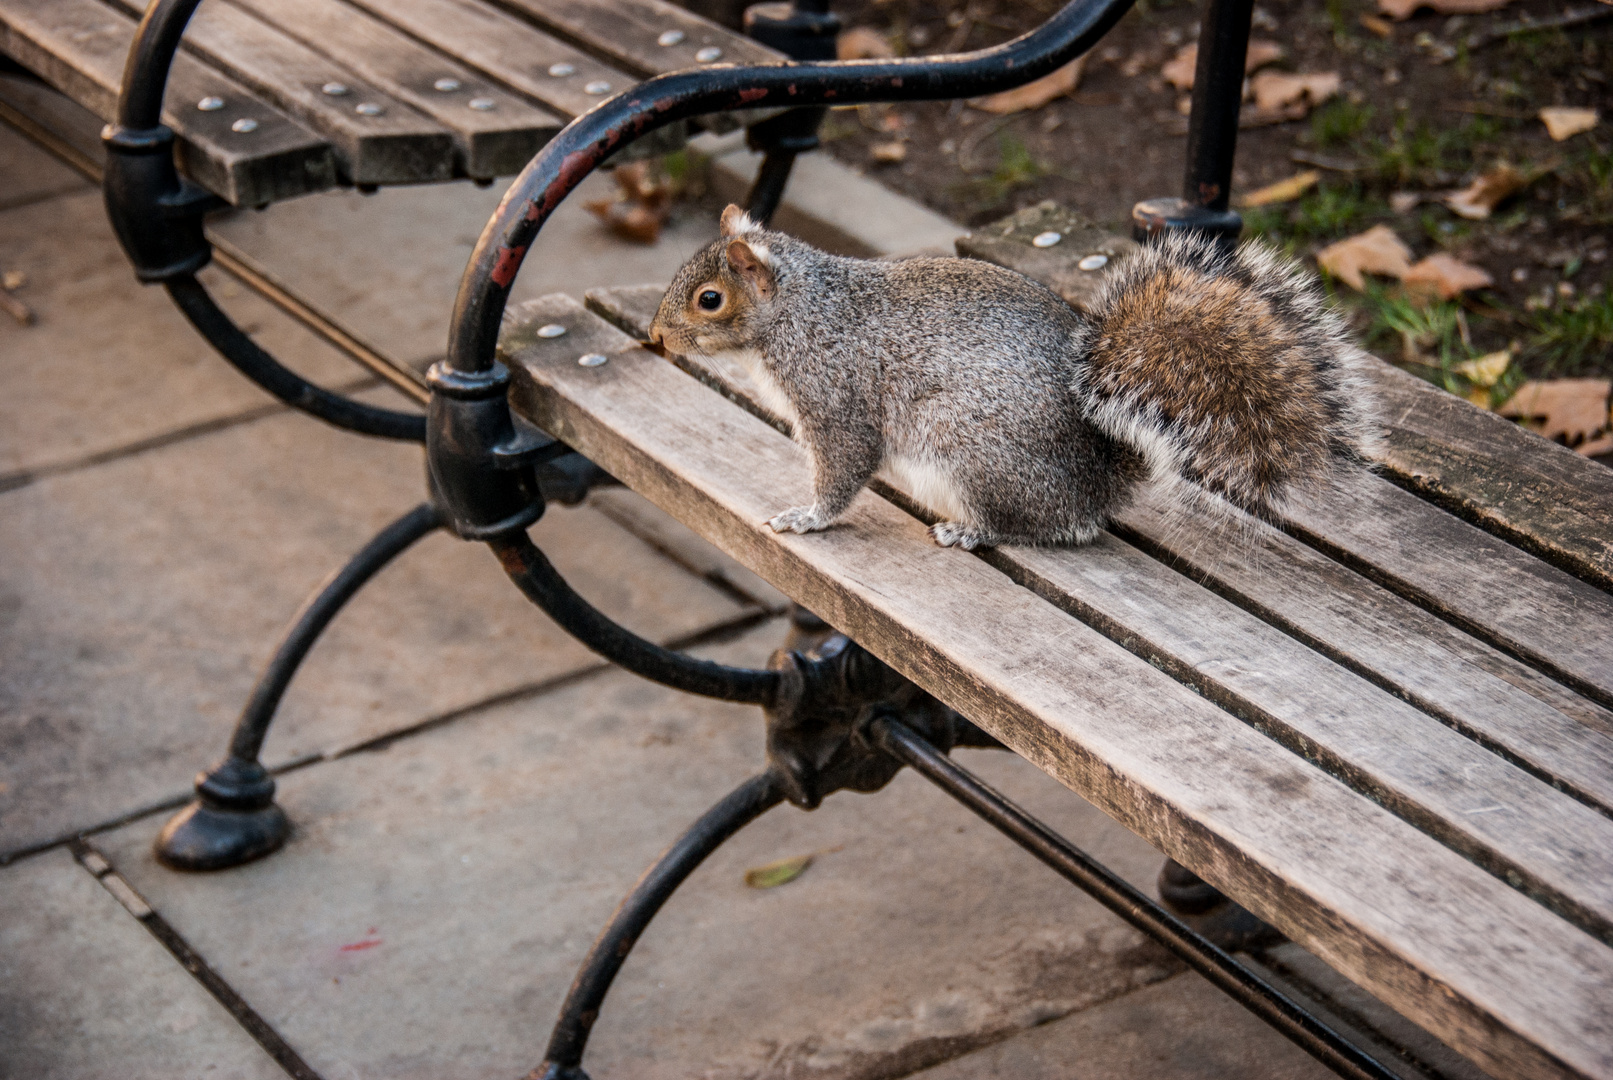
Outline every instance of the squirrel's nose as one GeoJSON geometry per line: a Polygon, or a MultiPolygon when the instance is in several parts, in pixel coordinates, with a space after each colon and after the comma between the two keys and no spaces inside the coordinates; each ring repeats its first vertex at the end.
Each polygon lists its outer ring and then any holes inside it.
{"type": "Polygon", "coordinates": [[[648,332],[648,336],[651,343],[660,345],[662,342],[662,332],[658,323],[652,323],[648,332]]]}

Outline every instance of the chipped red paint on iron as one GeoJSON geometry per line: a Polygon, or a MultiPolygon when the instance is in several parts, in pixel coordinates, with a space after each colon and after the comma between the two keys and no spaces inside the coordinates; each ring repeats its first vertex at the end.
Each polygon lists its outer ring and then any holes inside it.
{"type": "Polygon", "coordinates": [[[768,96],[769,91],[764,88],[755,88],[740,91],[739,96],[741,103],[750,103],[759,100],[768,96]]]}
{"type": "Polygon", "coordinates": [[[493,282],[502,288],[508,288],[518,271],[527,249],[526,245],[512,247],[506,246],[500,248],[496,264],[490,275],[493,282]]]}

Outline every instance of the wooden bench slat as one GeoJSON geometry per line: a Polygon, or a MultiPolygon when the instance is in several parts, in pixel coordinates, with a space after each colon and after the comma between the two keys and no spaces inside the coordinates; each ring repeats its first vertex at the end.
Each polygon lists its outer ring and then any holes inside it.
{"type": "Polygon", "coordinates": [[[1608,589],[1613,589],[1613,470],[1385,363],[1378,384],[1389,411],[1389,437],[1382,463],[1413,490],[1564,569],[1608,589]]]}
{"type": "MultiPolygon", "coordinates": [[[[1111,535],[1081,549],[998,548],[985,556],[992,565],[1315,762],[1586,928],[1605,941],[1613,941],[1613,820],[1560,793],[1445,725],[1111,535]]],[[[1533,708],[1546,735],[1580,735],[1568,748],[1590,752],[1579,760],[1561,753],[1557,763],[1580,774],[1605,807],[1613,807],[1613,743],[1531,698],[1513,691],[1533,708]]],[[[613,322],[637,338],[645,326],[626,321],[632,304],[643,319],[653,288],[634,291],[613,306],[595,291],[588,301],[614,310],[613,322]]],[[[1244,538],[1210,527],[1194,532],[1178,520],[1171,530],[1185,547],[1241,548],[1244,538]]],[[[745,386],[725,382],[725,393],[765,419],[773,419],[745,386]]],[[[1485,704],[1479,706],[1493,727],[1508,724],[1485,704]]],[[[1522,725],[1522,745],[1536,741],[1537,729],[1522,725]]]]}
{"type": "Polygon", "coordinates": [[[592,108],[607,96],[638,82],[637,77],[609,65],[480,0],[350,0],[355,6],[442,50],[475,69],[570,118],[592,108]],[[568,65],[570,72],[556,77],[548,73],[556,65],[568,65]],[[604,91],[590,95],[586,86],[604,84],[604,91]]]}
{"type": "Polygon", "coordinates": [[[494,0],[498,5],[532,21],[555,34],[642,77],[703,65],[696,55],[704,48],[720,48],[721,56],[716,62],[740,64],[777,64],[787,59],[782,54],[664,0],[494,0]],[[667,31],[679,31],[683,38],[670,45],[658,44],[667,31]]]}
{"type": "Polygon", "coordinates": [[[1381,479],[1322,506],[1304,506],[1289,515],[1290,526],[1306,541],[1468,631],[1530,663],[1605,706],[1613,706],[1613,636],[1596,630],[1613,624],[1613,596],[1445,512],[1381,479]]]}
{"type": "MultiPolygon", "coordinates": [[[[1118,517],[1121,534],[1227,596],[1262,619],[1486,745],[1497,748],[1550,782],[1592,804],[1613,810],[1613,713],[1279,531],[1256,521],[1229,533],[1204,512],[1176,510],[1167,515],[1145,500],[1118,517]]],[[[589,291],[587,306],[630,335],[643,341],[664,289],[648,285],[589,291]]],[[[713,372],[706,377],[720,392],[784,429],[747,390],[742,376],[732,383],[713,372]]]]}
{"type": "MultiPolygon", "coordinates": [[[[240,84],[190,56],[181,54],[172,68],[164,123],[174,130],[179,141],[178,158],[187,176],[235,206],[256,206],[334,187],[337,180],[336,159],[330,143],[263,101],[240,84]],[[194,109],[194,103],[212,95],[226,102],[225,108],[207,113],[194,109]],[[256,120],[257,128],[249,133],[234,132],[231,125],[242,119],[256,120]]],[[[136,27],[135,19],[96,0],[0,0],[0,48],[78,103],[109,122],[113,118],[123,70],[136,27]]]]}
{"type": "Polygon", "coordinates": [[[230,0],[304,44],[352,70],[401,101],[405,101],[453,133],[460,158],[460,170],[475,179],[517,174],[538,150],[564,126],[564,119],[515,95],[436,50],[426,46],[341,0],[230,0]],[[446,92],[435,87],[441,79],[457,85],[446,92]],[[469,107],[474,100],[481,108],[469,107]]]}
{"type": "MultiPolygon", "coordinates": [[[[336,148],[344,180],[357,184],[389,184],[443,181],[453,176],[453,137],[448,131],[350,70],[317,53],[238,8],[222,3],[201,4],[188,25],[183,40],[184,48],[248,86],[329,138],[336,148]],[[320,90],[326,83],[338,83],[350,89],[344,96],[330,96],[320,90]],[[379,105],[383,112],[365,116],[354,111],[362,102],[379,105]]],[[[112,0],[138,15],[137,0],[112,0]]]]}
{"type": "Polygon", "coordinates": [[[919,522],[869,491],[859,495],[842,526],[814,536],[775,536],[761,521],[779,508],[811,497],[805,453],[766,424],[723,400],[563,297],[551,297],[516,312],[529,331],[515,337],[505,357],[517,374],[515,401],[525,414],[578,449],[1048,771],[1404,1012],[1504,1076],[1613,1076],[1613,1047],[1602,1003],[1613,993],[1613,951],[1448,849],[974,558],[930,545],[919,522]],[[563,338],[539,340],[529,329],[548,321],[571,327],[563,338]],[[575,360],[583,352],[605,352],[607,365],[582,369],[575,360]],[[1509,987],[1522,982],[1540,993],[1514,994],[1509,987]]]}

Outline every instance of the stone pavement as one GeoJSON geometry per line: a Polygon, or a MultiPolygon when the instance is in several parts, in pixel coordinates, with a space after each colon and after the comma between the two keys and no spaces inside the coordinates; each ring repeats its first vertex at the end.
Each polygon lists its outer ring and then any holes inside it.
{"type": "MultiPolygon", "coordinates": [[[[158,291],[134,284],[90,186],[0,126],[0,270],[23,270],[35,326],[0,325],[0,981],[0,1078],[316,1077],[518,1077],[538,1062],[565,989],[594,935],[648,861],[701,811],[763,765],[756,710],[685,697],[606,668],[521,600],[483,549],[434,535],[388,568],[338,618],[294,682],[266,747],[296,832],[280,854],[212,876],[173,873],[154,862],[150,842],[196,771],[213,761],[284,620],[328,571],[422,496],[419,449],[344,435],[276,406],[209,352],[158,291]]],[[[594,1035],[587,1066],[596,1077],[800,1080],[1007,1077],[1309,1078],[1324,1075],[1313,1062],[919,778],[907,772],[875,796],[839,794],[813,814],[778,808],[717,852],[672,900],[625,967],[594,1035]],[[782,857],[817,854],[800,879],[772,890],[746,888],[744,870],[782,857]]],[[[216,228],[390,357],[417,363],[434,357],[463,259],[499,193],[449,185],[364,196],[334,193],[224,220],[216,228]]],[[[638,632],[732,662],[761,663],[782,638],[784,598],[627,491],[602,491],[579,509],[552,509],[533,534],[580,591],[638,632]]],[[[709,212],[684,216],[654,249],[608,239],[571,200],[520,284],[529,293],[661,280],[715,229],[709,212]]],[[[968,764],[1125,876],[1147,888],[1160,863],[1152,848],[1009,754],[968,751],[968,764]]],[[[271,349],[313,377],[396,405],[393,394],[222,273],[208,271],[225,304],[271,349]]]]}

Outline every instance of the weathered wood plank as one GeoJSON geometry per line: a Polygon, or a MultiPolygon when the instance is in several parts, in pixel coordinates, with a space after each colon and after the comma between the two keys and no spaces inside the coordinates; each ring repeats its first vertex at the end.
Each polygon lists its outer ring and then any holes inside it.
{"type": "Polygon", "coordinates": [[[589,110],[609,95],[635,84],[637,77],[606,63],[480,0],[350,0],[356,6],[389,23],[569,118],[589,110]]]}
{"type": "MultiPolygon", "coordinates": [[[[1613,472],[1383,362],[1372,367],[1377,391],[1386,403],[1387,437],[1380,463],[1401,484],[1569,572],[1606,589],[1613,589],[1613,472]]],[[[1007,266],[1044,283],[1078,308],[1087,306],[1115,260],[1089,271],[1081,271],[1079,262],[1089,254],[1122,254],[1129,240],[1105,235],[1080,215],[1046,201],[959,239],[958,253],[1007,266]],[[1058,231],[1065,239],[1049,248],[1036,248],[1030,241],[1046,231],[1058,231]]]]}
{"type": "MultiPolygon", "coordinates": [[[[178,136],[178,159],[187,176],[235,206],[255,206],[331,188],[337,181],[335,155],[328,141],[311,132],[228,77],[192,57],[181,54],[172,69],[164,121],[178,136]],[[214,111],[197,111],[195,103],[209,97],[221,98],[226,106],[214,111]],[[253,131],[237,132],[232,126],[245,119],[257,123],[253,131]]],[[[0,49],[81,105],[108,121],[113,118],[124,66],[137,24],[134,19],[95,0],[3,0],[0,4],[0,49]]]]}
{"type": "Polygon", "coordinates": [[[803,452],[761,421],[721,399],[560,296],[518,310],[522,323],[561,322],[572,331],[558,340],[516,334],[505,355],[518,376],[515,399],[522,411],[931,691],[1399,1009],[1503,1076],[1613,1076],[1613,1027],[1602,1005],[1613,993],[1613,952],[1519,893],[978,560],[930,545],[919,522],[869,491],[859,496],[840,527],[813,536],[776,536],[761,523],[780,506],[809,497],[809,468],[803,452]],[[575,360],[583,352],[605,352],[607,365],[582,369],[575,360]]]}
{"type": "MultiPolygon", "coordinates": [[[[1447,726],[1301,643],[1110,535],[1087,547],[1070,551],[1006,546],[985,555],[992,565],[1323,767],[1604,939],[1613,942],[1613,854],[1613,820],[1566,797],[1447,726]]],[[[1543,744],[1553,763],[1580,779],[1575,792],[1613,809],[1613,742],[1492,677],[1490,690],[1512,691],[1510,704],[1522,717],[1494,707],[1488,698],[1468,692],[1465,675],[1431,668],[1421,673],[1444,697],[1468,706],[1457,713],[1467,725],[1497,729],[1526,754],[1543,744]]],[[[1199,521],[1199,530],[1145,507],[1138,516],[1170,524],[1161,530],[1183,547],[1252,555],[1243,538],[1199,521]]],[[[591,294],[590,305],[610,311],[609,321],[635,334],[655,292],[654,286],[591,294]]],[[[743,384],[718,377],[731,397],[773,422],[743,384]]],[[[1267,530],[1273,536],[1341,575],[1354,576],[1287,536],[1267,530]]],[[[1339,605],[1323,587],[1310,589],[1317,603],[1339,605]]],[[[1404,633],[1408,647],[1429,652],[1428,644],[1404,633]]],[[[1446,668],[1461,666],[1446,653],[1446,668]]]]}
{"type": "MultiPolygon", "coordinates": [[[[223,3],[200,5],[183,37],[184,48],[233,77],[328,138],[336,148],[343,180],[357,184],[387,184],[443,181],[453,176],[454,146],[451,133],[358,75],[239,9],[223,3]],[[325,86],[345,87],[339,96],[322,91],[325,86]]],[[[137,16],[143,6],[135,0],[111,0],[137,16]]]]}
{"type": "Polygon", "coordinates": [[[781,54],[664,0],[491,0],[498,5],[532,21],[547,30],[643,78],[710,63],[775,64],[787,59],[781,54]]]}
{"type": "Polygon", "coordinates": [[[545,142],[564,126],[564,119],[549,110],[535,106],[438,51],[416,41],[396,29],[339,0],[231,0],[264,21],[356,73],[399,100],[404,101],[454,133],[459,171],[474,178],[490,178],[518,173],[545,142]]]}

